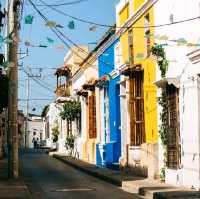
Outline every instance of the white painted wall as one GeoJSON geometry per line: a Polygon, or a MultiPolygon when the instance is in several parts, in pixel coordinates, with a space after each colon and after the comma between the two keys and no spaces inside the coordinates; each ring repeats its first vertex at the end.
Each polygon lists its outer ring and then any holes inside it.
{"type": "Polygon", "coordinates": [[[41,120],[37,120],[33,118],[30,118],[31,121],[28,121],[28,148],[34,148],[33,139],[33,137],[39,138],[38,139],[38,143],[39,145],[40,141],[45,139],[45,134],[43,130],[43,122],[41,118],[41,120]],[[34,137],[34,132],[36,134],[34,137]]]}
{"type": "Polygon", "coordinates": [[[121,155],[127,162],[127,147],[126,147],[128,143],[128,136],[129,138],[127,131],[127,115],[128,117],[127,112],[128,112],[127,109],[127,105],[126,88],[126,81],[125,81],[121,83],[120,88],[120,99],[121,115],[121,155]]]}
{"type": "Polygon", "coordinates": [[[78,75],[75,75],[72,79],[72,90],[75,91],[81,88],[82,86],[85,82],[85,76],[83,71],[81,71],[76,74],[78,75]]]}
{"type": "Polygon", "coordinates": [[[63,127],[66,126],[64,121],[61,119],[59,115],[62,109],[62,105],[61,104],[51,103],[49,107],[49,111],[48,111],[47,115],[49,118],[49,132],[50,136],[48,140],[47,141],[49,147],[55,147],[55,143],[53,143],[52,129],[57,121],[58,124],[60,133],[59,136],[57,144],[58,151],[60,152],[64,152],[65,150],[65,130],[67,130],[63,127]]]}
{"type": "MultiPolygon", "coordinates": [[[[87,125],[86,121],[87,123],[86,116],[87,118],[86,106],[86,102],[84,97],[80,97],[81,107],[81,131],[80,135],[78,135],[75,141],[75,151],[76,151],[78,156],[77,158],[81,159],[83,158],[82,149],[83,144],[86,140],[87,130],[86,131],[87,126],[85,125],[87,125]]],[[[72,87],[73,95],[77,96],[76,95],[76,91],[80,89],[83,85],[85,83],[86,79],[84,72],[85,71],[80,71],[73,77],[72,82],[72,87]]],[[[73,123],[75,123],[74,121],[73,123]]]]}
{"type": "MultiPolygon", "coordinates": [[[[180,105],[180,114],[181,158],[181,168],[178,170],[167,169],[166,174],[166,183],[182,186],[200,188],[200,133],[199,123],[200,121],[199,112],[200,106],[199,77],[196,75],[200,73],[200,64],[193,64],[188,58],[187,53],[194,51],[199,47],[190,47],[178,46],[173,42],[156,40],[156,43],[168,43],[169,45],[165,47],[166,54],[169,61],[169,68],[167,74],[167,78],[177,78],[177,82],[180,82],[176,86],[180,87],[179,101],[180,105]]],[[[159,0],[155,5],[154,9],[155,13],[155,25],[169,23],[170,21],[170,16],[172,13],[175,21],[177,21],[196,17],[200,15],[200,0],[167,0],[159,0]]],[[[200,36],[200,20],[198,19],[193,21],[174,25],[157,28],[155,30],[155,35],[167,35],[171,39],[178,39],[183,38],[192,43],[198,43],[200,36]]],[[[157,75],[159,80],[161,78],[159,72],[157,75]]],[[[160,149],[162,148],[160,144],[160,149]]]]}

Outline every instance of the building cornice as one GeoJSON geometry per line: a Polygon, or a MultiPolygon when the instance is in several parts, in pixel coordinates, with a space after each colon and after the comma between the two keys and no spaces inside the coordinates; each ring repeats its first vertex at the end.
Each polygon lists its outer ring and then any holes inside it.
{"type": "Polygon", "coordinates": [[[196,64],[200,62],[200,49],[196,49],[196,50],[189,53],[187,55],[189,59],[192,63],[192,64],[196,64]]]}
{"type": "Polygon", "coordinates": [[[120,73],[118,69],[114,69],[113,71],[108,74],[113,78],[111,79],[114,79],[119,76],[120,73]]]}

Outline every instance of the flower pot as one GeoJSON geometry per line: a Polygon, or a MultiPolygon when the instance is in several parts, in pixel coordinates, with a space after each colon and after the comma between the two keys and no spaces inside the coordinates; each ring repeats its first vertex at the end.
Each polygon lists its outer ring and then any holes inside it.
{"type": "Polygon", "coordinates": [[[73,155],[72,154],[72,150],[71,149],[67,149],[66,151],[66,155],[69,156],[73,155]]]}
{"type": "Polygon", "coordinates": [[[131,157],[136,164],[139,164],[141,160],[141,146],[132,146],[131,145],[130,150],[131,157]]]}

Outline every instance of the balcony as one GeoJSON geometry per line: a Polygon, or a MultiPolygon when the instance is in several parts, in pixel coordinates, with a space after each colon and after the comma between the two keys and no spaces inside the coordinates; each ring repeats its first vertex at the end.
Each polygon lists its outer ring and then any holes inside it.
{"type": "Polygon", "coordinates": [[[55,91],[55,95],[56,93],[57,97],[65,97],[70,96],[70,91],[69,86],[65,85],[67,84],[63,84],[58,86],[57,87],[55,91]]]}

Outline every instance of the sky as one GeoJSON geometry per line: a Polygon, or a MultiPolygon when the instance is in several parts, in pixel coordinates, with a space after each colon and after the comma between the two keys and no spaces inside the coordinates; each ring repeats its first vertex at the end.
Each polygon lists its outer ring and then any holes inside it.
{"type": "MultiPolygon", "coordinates": [[[[27,71],[30,67],[30,74],[34,76],[41,76],[39,77],[33,77],[42,84],[45,88],[37,83],[30,76],[30,91],[29,112],[31,113],[40,114],[45,105],[47,105],[55,99],[54,91],[56,86],[56,78],[54,75],[56,68],[62,66],[64,57],[68,50],[67,48],[60,50],[56,48],[56,45],[61,45],[62,43],[57,37],[49,28],[45,26],[45,22],[43,20],[30,4],[28,0],[25,0],[21,24],[19,53],[27,53],[27,46],[25,46],[25,40],[35,46],[42,45],[48,45],[48,48],[30,47],[28,49],[28,56],[24,56],[23,54],[19,54],[19,77],[19,109],[25,111],[27,94],[27,76],[24,70],[27,71]],[[24,18],[28,15],[34,16],[32,25],[24,23],[24,18]],[[50,45],[47,41],[47,37],[55,41],[50,45]]],[[[88,31],[92,25],[78,21],[66,16],[64,16],[46,7],[38,6],[38,8],[47,19],[63,26],[60,30],[74,42],[77,44],[84,44],[95,43],[101,38],[108,28],[104,27],[97,27],[95,32],[88,31]],[[68,23],[73,20],[76,28],[72,30],[68,28],[68,23]]],[[[56,8],[66,13],[76,17],[99,23],[113,25],[115,22],[115,7],[118,0],[83,0],[82,2],[72,5],[68,5],[57,7],[56,8]]],[[[73,1],[75,0],[44,0],[47,4],[64,3],[73,1]]],[[[40,0],[34,0],[34,4],[41,4],[40,0]]],[[[92,45],[90,45],[91,49],[92,45]]]]}

